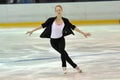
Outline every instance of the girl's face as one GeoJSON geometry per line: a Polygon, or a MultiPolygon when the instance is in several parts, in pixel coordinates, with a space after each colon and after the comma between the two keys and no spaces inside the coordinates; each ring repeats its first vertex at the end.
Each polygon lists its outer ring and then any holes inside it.
{"type": "Polygon", "coordinates": [[[62,15],[62,8],[60,7],[56,7],[55,10],[56,14],[58,15],[62,15]]]}

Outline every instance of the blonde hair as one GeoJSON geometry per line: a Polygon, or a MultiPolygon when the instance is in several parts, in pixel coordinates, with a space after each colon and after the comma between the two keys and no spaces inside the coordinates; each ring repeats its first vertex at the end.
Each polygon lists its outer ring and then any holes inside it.
{"type": "Polygon", "coordinates": [[[56,5],[55,7],[55,11],[57,7],[61,8],[63,10],[61,5],[56,5]]]}

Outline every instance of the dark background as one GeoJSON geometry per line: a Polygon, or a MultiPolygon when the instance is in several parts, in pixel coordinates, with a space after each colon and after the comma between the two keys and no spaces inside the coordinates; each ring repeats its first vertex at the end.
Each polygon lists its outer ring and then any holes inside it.
{"type": "Polygon", "coordinates": [[[14,4],[18,3],[16,4],[23,3],[49,3],[62,2],[89,2],[98,1],[96,2],[101,1],[120,1],[120,0],[0,0],[0,4],[14,4]]]}

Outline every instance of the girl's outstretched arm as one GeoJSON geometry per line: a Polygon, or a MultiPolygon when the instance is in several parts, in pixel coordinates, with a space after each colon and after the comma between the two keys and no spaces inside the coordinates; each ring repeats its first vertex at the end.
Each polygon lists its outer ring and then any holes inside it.
{"type": "Polygon", "coordinates": [[[38,26],[40,27],[37,27],[34,29],[30,31],[27,31],[26,34],[29,34],[30,37],[32,33],[42,28],[42,26],[38,26]]]}
{"type": "Polygon", "coordinates": [[[90,35],[92,34],[84,32],[80,30],[80,29],[76,27],[74,30],[82,34],[87,38],[88,36],[92,36],[90,35]]]}

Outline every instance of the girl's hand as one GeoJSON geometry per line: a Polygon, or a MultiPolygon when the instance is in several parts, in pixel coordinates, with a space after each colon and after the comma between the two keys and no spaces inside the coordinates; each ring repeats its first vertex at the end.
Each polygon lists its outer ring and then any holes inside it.
{"type": "Polygon", "coordinates": [[[92,35],[89,33],[85,33],[83,34],[86,38],[90,36],[92,35]]]}
{"type": "Polygon", "coordinates": [[[34,31],[27,31],[26,34],[28,34],[30,37],[33,32],[34,31]]]}

